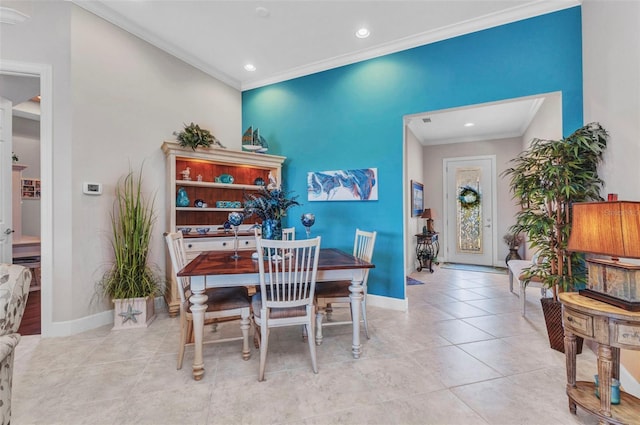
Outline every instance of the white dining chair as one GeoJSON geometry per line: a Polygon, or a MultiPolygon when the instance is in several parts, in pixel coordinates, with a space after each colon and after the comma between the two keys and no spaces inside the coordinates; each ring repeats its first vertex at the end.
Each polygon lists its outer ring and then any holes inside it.
{"type": "Polygon", "coordinates": [[[253,296],[252,304],[255,324],[260,328],[260,363],[258,380],[263,381],[264,379],[270,329],[275,327],[294,326],[304,325],[309,336],[308,340],[313,372],[318,373],[315,344],[313,339],[314,331],[314,297],[321,237],[311,239],[299,240],[268,240],[260,238],[256,238],[257,252],[263,253],[264,258],[258,261],[260,278],[260,291],[253,296]]]}
{"type": "Polygon", "coordinates": [[[283,228],[282,231],[282,240],[295,240],[296,236],[295,227],[290,227],[288,228],[283,228]]]}
{"type": "MultiPolygon", "coordinates": [[[[206,341],[204,343],[216,343],[242,340],[242,358],[247,361],[250,357],[249,340],[249,333],[251,326],[251,308],[250,299],[246,287],[229,287],[227,288],[209,288],[204,292],[208,298],[206,305],[207,309],[205,313],[205,324],[211,324],[216,320],[222,318],[240,317],[240,328],[243,336],[206,341]]],[[[167,233],[165,236],[180,297],[180,336],[177,369],[181,369],[186,345],[193,345],[193,322],[189,299],[191,296],[190,281],[189,277],[181,277],[176,274],[187,264],[183,236],[181,232],[167,233]]]]}
{"type": "MultiPolygon", "coordinates": [[[[324,315],[329,319],[331,310],[337,304],[343,304],[348,303],[350,309],[350,291],[351,281],[346,280],[344,281],[332,281],[319,283],[316,289],[316,344],[321,345],[323,336],[322,331],[323,326],[328,326],[350,324],[354,323],[354,320],[360,320],[352,317],[350,321],[324,321],[324,315]]],[[[377,231],[370,232],[356,229],[353,251],[353,255],[367,262],[371,262],[377,234],[377,231]]],[[[370,338],[366,313],[367,283],[370,269],[366,269],[362,283],[363,291],[363,298],[361,302],[362,319],[364,326],[366,337],[370,338]]]]}

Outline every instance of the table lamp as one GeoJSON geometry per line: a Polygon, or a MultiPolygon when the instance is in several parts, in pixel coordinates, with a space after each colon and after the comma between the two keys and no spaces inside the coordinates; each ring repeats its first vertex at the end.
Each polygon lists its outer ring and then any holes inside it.
{"type": "Polygon", "coordinates": [[[435,231],[433,227],[433,222],[431,208],[426,208],[428,209],[424,209],[421,218],[426,219],[426,226],[423,226],[423,234],[426,234],[435,233],[435,231]]]}
{"type": "Polygon", "coordinates": [[[567,250],[573,252],[580,252],[610,256],[612,259],[586,258],[588,273],[587,288],[579,291],[581,295],[611,304],[629,311],[640,311],[640,265],[620,262],[619,257],[640,259],[640,202],[617,201],[613,202],[595,202],[577,203],[573,205],[572,228],[567,250]]]}

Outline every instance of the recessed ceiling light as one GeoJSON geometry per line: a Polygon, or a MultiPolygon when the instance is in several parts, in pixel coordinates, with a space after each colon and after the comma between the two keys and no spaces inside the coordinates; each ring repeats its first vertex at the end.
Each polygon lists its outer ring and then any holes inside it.
{"type": "Polygon", "coordinates": [[[363,27],[359,29],[358,29],[355,34],[357,38],[361,38],[361,39],[369,37],[370,33],[370,32],[367,28],[363,27]]]}
{"type": "Polygon", "coordinates": [[[247,71],[252,72],[256,70],[256,67],[252,64],[249,63],[249,64],[244,65],[244,69],[247,71]]]}
{"type": "Polygon", "coordinates": [[[473,127],[475,124],[471,122],[468,122],[463,125],[466,127],[473,127]]]}
{"type": "Polygon", "coordinates": [[[256,14],[260,17],[266,18],[267,17],[270,15],[270,10],[265,7],[260,6],[255,9],[256,14]]]}

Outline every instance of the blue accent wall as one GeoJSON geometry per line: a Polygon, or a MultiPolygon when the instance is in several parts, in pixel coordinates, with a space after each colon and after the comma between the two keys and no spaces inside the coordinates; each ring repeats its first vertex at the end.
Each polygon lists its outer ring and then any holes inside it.
{"type": "Polygon", "coordinates": [[[296,227],[300,238],[305,233],[299,218],[303,212],[313,212],[317,217],[311,233],[322,236],[322,246],[352,250],[355,229],[378,230],[378,236],[373,259],[376,266],[369,279],[369,293],[403,299],[405,279],[403,252],[403,115],[558,91],[562,91],[563,132],[565,136],[582,126],[582,73],[581,8],[576,7],[557,12],[438,42],[323,72],[243,92],[242,97],[242,127],[256,126],[269,143],[269,153],[286,156],[283,178],[285,188],[297,194],[303,205],[291,209],[284,225],[296,227]],[[364,202],[345,201],[329,202],[308,202],[306,194],[307,172],[359,168],[378,168],[379,200],[364,202]]]}

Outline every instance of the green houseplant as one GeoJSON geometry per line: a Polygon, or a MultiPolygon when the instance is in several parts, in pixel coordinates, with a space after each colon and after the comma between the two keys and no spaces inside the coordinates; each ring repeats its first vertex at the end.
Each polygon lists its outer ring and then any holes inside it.
{"type": "Polygon", "coordinates": [[[510,178],[510,186],[514,197],[522,207],[516,216],[516,224],[510,227],[510,232],[515,234],[522,233],[526,234],[529,244],[538,254],[539,260],[524,272],[525,283],[533,279],[540,280],[546,288],[551,290],[552,296],[550,300],[543,299],[543,309],[550,301],[559,307],[557,296],[560,291],[575,290],[586,283],[586,271],[583,265],[583,254],[567,252],[568,239],[571,231],[572,203],[601,200],[600,192],[603,181],[599,177],[597,169],[607,144],[608,134],[598,123],[590,123],[577,130],[569,136],[560,140],[533,139],[530,148],[511,161],[512,166],[502,173],[510,178]]]}
{"type": "Polygon", "coordinates": [[[142,192],[142,168],[137,176],[131,171],[119,181],[116,187],[116,198],[111,217],[111,226],[113,262],[99,282],[99,287],[103,295],[110,297],[114,300],[116,315],[114,321],[115,327],[129,327],[146,326],[155,316],[153,306],[155,296],[161,294],[162,284],[158,273],[149,263],[149,249],[153,225],[156,218],[154,210],[154,199],[147,200],[142,192]]]}
{"type": "Polygon", "coordinates": [[[201,146],[207,148],[214,144],[224,148],[220,141],[208,130],[202,128],[198,125],[192,122],[188,125],[184,124],[184,128],[182,131],[173,133],[182,147],[189,147],[193,150],[201,146]]]}
{"type": "Polygon", "coordinates": [[[265,239],[282,239],[282,227],[281,220],[286,214],[287,210],[294,206],[299,206],[300,204],[297,200],[298,196],[289,197],[290,193],[279,188],[270,188],[262,187],[258,193],[250,193],[245,196],[245,203],[244,214],[246,219],[254,215],[262,220],[262,234],[265,239]]]}

